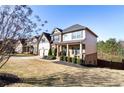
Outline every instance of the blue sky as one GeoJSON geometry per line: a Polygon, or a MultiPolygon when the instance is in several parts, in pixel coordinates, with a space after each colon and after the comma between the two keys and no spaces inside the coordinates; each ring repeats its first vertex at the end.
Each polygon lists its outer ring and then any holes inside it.
{"type": "Polygon", "coordinates": [[[116,38],[118,40],[124,40],[124,6],[110,6],[102,5],[104,6],[93,5],[88,6],[84,5],[80,6],[65,6],[67,5],[59,6],[49,6],[43,5],[39,6],[37,5],[35,6],[31,6],[32,10],[33,8],[33,13],[40,16],[42,20],[47,20],[48,22],[44,29],[48,29],[48,32],[50,32],[56,27],[63,29],[69,26],[76,24],[80,24],[88,27],[99,36],[98,39],[99,40],[105,40],[111,38],[116,38]]]}

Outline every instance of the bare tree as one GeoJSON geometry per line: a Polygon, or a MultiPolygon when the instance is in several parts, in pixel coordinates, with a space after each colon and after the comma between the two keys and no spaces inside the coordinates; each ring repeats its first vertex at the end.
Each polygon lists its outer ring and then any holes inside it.
{"type": "Polygon", "coordinates": [[[1,6],[0,9],[0,65],[1,63],[0,67],[2,67],[7,61],[10,57],[10,55],[13,51],[16,46],[16,44],[15,44],[18,39],[27,38],[31,37],[32,33],[34,34],[35,33],[39,33],[37,32],[41,30],[41,27],[40,29],[37,23],[40,23],[42,28],[47,22],[48,21],[41,22],[41,20],[39,16],[36,16],[33,18],[32,15],[33,17],[32,12],[33,12],[31,8],[29,6],[23,5],[16,5],[14,6],[1,6]],[[37,20],[35,22],[31,20],[33,19],[36,18],[37,20]]]}

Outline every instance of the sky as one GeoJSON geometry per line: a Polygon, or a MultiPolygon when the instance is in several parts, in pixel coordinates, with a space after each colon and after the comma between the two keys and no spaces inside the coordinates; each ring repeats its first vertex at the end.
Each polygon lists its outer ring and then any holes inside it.
{"type": "Polygon", "coordinates": [[[104,41],[110,38],[115,38],[118,40],[124,40],[124,6],[118,5],[120,6],[112,6],[102,5],[104,6],[96,5],[80,5],[82,6],[76,5],[72,6],[68,5],[69,6],[63,5],[57,5],[59,6],[54,5],[50,6],[51,5],[40,5],[42,6],[34,5],[36,6],[31,6],[32,9],[34,14],[37,15],[39,15],[42,20],[47,20],[48,22],[44,29],[47,29],[50,34],[56,26],[57,27],[63,29],[64,29],[70,26],[75,24],[79,24],[85,26],[89,28],[98,35],[98,41],[100,40],[104,40],[104,41]]]}

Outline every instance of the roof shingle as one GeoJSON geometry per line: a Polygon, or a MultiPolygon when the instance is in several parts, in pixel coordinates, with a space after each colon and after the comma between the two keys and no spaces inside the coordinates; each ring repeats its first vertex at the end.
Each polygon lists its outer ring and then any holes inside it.
{"type": "Polygon", "coordinates": [[[63,30],[63,33],[73,31],[84,29],[86,29],[86,27],[78,24],[74,24],[76,25],[73,25],[63,30]]]}

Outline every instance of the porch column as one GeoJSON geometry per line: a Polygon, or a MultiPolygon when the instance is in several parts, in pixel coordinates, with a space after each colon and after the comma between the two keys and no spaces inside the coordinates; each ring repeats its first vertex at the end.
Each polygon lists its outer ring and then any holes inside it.
{"type": "Polygon", "coordinates": [[[57,58],[59,55],[59,46],[57,44],[57,58]]]}
{"type": "Polygon", "coordinates": [[[62,45],[60,45],[60,53],[62,50],[62,45]]]}
{"type": "Polygon", "coordinates": [[[82,51],[83,53],[82,48],[82,43],[80,43],[80,59],[82,59],[82,51]]]}
{"type": "Polygon", "coordinates": [[[67,43],[66,48],[67,48],[66,53],[67,58],[69,55],[69,45],[67,43]]]}

